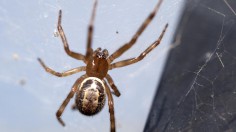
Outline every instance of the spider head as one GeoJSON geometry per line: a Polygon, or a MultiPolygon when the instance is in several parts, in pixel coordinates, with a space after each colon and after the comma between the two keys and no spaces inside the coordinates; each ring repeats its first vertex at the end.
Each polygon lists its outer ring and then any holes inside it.
{"type": "Polygon", "coordinates": [[[101,59],[108,59],[106,58],[110,55],[109,54],[107,49],[102,50],[100,47],[98,48],[94,51],[93,56],[94,57],[101,59]]]}
{"type": "Polygon", "coordinates": [[[107,58],[108,58],[108,54],[109,55],[107,50],[106,49],[102,50],[101,48],[97,48],[93,53],[93,54],[89,61],[88,62],[87,66],[86,67],[86,73],[88,76],[95,77],[102,79],[107,75],[108,70],[109,66],[107,58]]]}

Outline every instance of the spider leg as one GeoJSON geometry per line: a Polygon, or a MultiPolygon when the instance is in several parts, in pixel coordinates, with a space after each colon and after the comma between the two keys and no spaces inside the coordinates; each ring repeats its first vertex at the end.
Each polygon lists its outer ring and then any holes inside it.
{"type": "Polygon", "coordinates": [[[38,59],[38,60],[42,66],[45,70],[47,72],[51,73],[51,74],[56,76],[59,77],[63,77],[71,75],[79,72],[87,70],[86,69],[86,67],[84,66],[79,67],[75,68],[72,69],[61,73],[59,72],[57,72],[46,66],[43,61],[39,58],[38,59]]]}
{"type": "Polygon", "coordinates": [[[115,95],[118,97],[120,96],[120,92],[119,91],[114,83],[114,82],[110,75],[108,74],[107,73],[106,78],[109,84],[113,90],[115,95]]]}
{"type": "Polygon", "coordinates": [[[65,126],[65,123],[62,121],[61,116],[65,108],[69,102],[70,100],[74,95],[77,90],[78,86],[83,80],[85,77],[85,75],[82,76],[78,79],[76,81],[72,87],[72,88],[66,99],[64,100],[62,104],[58,110],[56,114],[56,116],[58,120],[61,124],[63,126],[65,126]]]}
{"type": "Polygon", "coordinates": [[[71,57],[76,59],[79,60],[84,60],[82,61],[86,62],[85,57],[85,56],[79,53],[76,53],[70,50],[69,47],[65,34],[61,25],[62,12],[60,9],[58,19],[58,23],[57,28],[62,41],[64,46],[64,49],[67,54],[67,55],[71,56],[71,57]]]}
{"type": "Polygon", "coordinates": [[[168,24],[166,24],[161,34],[158,39],[159,40],[157,40],[149,46],[146,50],[141,53],[138,57],[125,60],[121,61],[111,64],[110,63],[109,70],[116,68],[125,66],[133,64],[141,60],[150,52],[158,45],[159,45],[165,33],[168,26],[168,24]]]}
{"type": "Polygon", "coordinates": [[[139,28],[135,34],[129,42],[125,44],[116,51],[110,56],[109,55],[108,62],[111,63],[112,63],[114,59],[118,58],[120,56],[126,51],[134,45],[138,38],[143,32],[152,20],[153,19],[161,4],[163,0],[159,0],[158,4],[156,6],[152,12],[150,14],[139,28]]]}
{"type": "Polygon", "coordinates": [[[87,45],[86,58],[89,58],[89,55],[90,57],[93,51],[92,46],[91,48],[92,43],[93,29],[94,22],[96,9],[97,4],[97,0],[95,0],[94,3],[92,14],[89,25],[88,29],[87,40],[87,45]]]}
{"type": "Polygon", "coordinates": [[[105,88],[108,98],[108,102],[110,117],[110,124],[111,124],[110,128],[111,132],[115,132],[116,131],[115,128],[115,121],[114,108],[114,104],[112,95],[107,83],[105,83],[107,82],[103,80],[104,84],[105,84],[105,88]]]}

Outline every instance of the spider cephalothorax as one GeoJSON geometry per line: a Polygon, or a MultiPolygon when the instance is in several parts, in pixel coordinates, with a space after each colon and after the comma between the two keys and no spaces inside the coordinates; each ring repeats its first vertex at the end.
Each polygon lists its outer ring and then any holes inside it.
{"type": "Polygon", "coordinates": [[[118,97],[120,96],[120,93],[111,77],[108,73],[108,70],[113,70],[111,69],[122,67],[133,64],[141,60],[160,43],[169,24],[166,24],[159,38],[155,41],[147,48],[137,57],[124,60],[113,63],[114,60],[120,56],[134,45],[138,38],[142,33],[154,17],[162,2],[162,0],[160,0],[154,9],[146,19],[138,30],[134,35],[129,42],[126,43],[113,53],[109,56],[109,52],[105,49],[97,48],[94,52],[91,46],[92,45],[93,25],[94,20],[95,16],[95,11],[97,3],[97,0],[95,0],[92,15],[88,29],[87,48],[85,55],[71,51],[69,48],[67,40],[61,24],[62,11],[60,9],[59,13],[57,29],[62,40],[64,47],[66,53],[71,57],[78,60],[82,60],[85,64],[85,66],[81,66],[61,73],[57,72],[46,66],[40,58],[38,58],[40,63],[46,71],[54,75],[59,77],[63,77],[67,76],[83,71],[87,72],[76,80],[76,81],[72,87],[70,92],[58,110],[56,114],[58,120],[63,126],[65,125],[61,118],[62,113],[70,100],[76,92],[76,98],[75,103],[73,106],[74,109],[78,109],[82,113],[86,115],[93,115],[99,112],[103,108],[107,94],[108,99],[108,103],[109,109],[110,114],[111,132],[115,132],[115,124],[114,105],[113,98],[111,93],[118,97]],[[111,87],[112,93],[110,90],[111,87]]]}
{"type": "Polygon", "coordinates": [[[102,52],[101,48],[99,48],[94,51],[92,56],[90,57],[88,62],[87,63],[86,69],[86,73],[88,76],[100,78],[100,79],[104,78],[107,74],[109,66],[107,59],[108,55],[108,52],[105,48],[102,52]]]}

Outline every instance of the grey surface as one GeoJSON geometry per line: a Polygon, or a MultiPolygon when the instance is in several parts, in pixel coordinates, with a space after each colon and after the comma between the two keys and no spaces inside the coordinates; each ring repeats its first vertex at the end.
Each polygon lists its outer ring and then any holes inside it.
{"type": "Polygon", "coordinates": [[[147,132],[229,132],[236,132],[236,84],[235,80],[236,76],[235,71],[236,73],[236,28],[235,24],[236,18],[236,1],[230,0],[188,0],[188,1],[184,8],[184,14],[178,27],[176,35],[181,35],[181,39],[179,45],[171,51],[161,80],[148,119],[144,131],[147,132]]]}
{"type": "MultiPolygon", "coordinates": [[[[17,1],[1,0],[0,3],[0,94],[0,128],[2,132],[44,132],[55,131],[59,132],[66,131],[84,131],[88,132],[105,131],[109,131],[110,124],[108,108],[106,104],[104,108],[98,115],[91,117],[82,116],[79,112],[73,112],[70,108],[75,99],[72,99],[62,116],[67,126],[63,128],[57,121],[55,117],[55,113],[67,95],[73,83],[82,73],[77,74],[66,78],[58,78],[46,73],[36,60],[37,57],[41,57],[48,66],[60,72],[79,66],[83,65],[83,63],[67,56],[64,51],[60,38],[54,37],[59,9],[63,10],[62,24],[68,40],[70,48],[81,53],[85,53],[85,47],[88,21],[90,17],[92,5],[93,1],[59,0],[48,1],[44,0],[34,0],[36,1],[25,0],[17,1]]],[[[143,61],[131,66],[114,70],[109,72],[113,78],[121,93],[120,98],[114,97],[117,131],[126,132],[141,132],[143,129],[159,79],[161,75],[165,60],[167,55],[178,18],[178,15],[181,10],[182,0],[164,0],[159,12],[147,29],[142,35],[134,47],[124,55],[119,58],[119,60],[136,56],[138,55],[157,38],[166,23],[170,25],[160,46],[148,55],[143,61]]],[[[124,43],[128,41],[143,21],[153,9],[155,4],[159,1],[155,0],[148,1],[144,0],[117,1],[115,0],[99,0],[95,22],[95,31],[93,45],[94,48],[98,47],[107,48],[111,54],[124,43]]]]}

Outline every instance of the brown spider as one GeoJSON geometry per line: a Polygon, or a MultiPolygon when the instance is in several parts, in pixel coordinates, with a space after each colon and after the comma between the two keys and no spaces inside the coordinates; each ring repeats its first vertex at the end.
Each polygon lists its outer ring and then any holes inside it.
{"type": "Polygon", "coordinates": [[[69,70],[61,73],[57,72],[46,66],[42,60],[39,57],[38,60],[45,70],[53,75],[60,77],[68,76],[82,71],[86,71],[86,73],[76,80],[70,92],[58,110],[56,114],[58,120],[64,127],[65,125],[63,121],[62,122],[61,116],[65,108],[72,97],[76,94],[75,104],[73,105],[73,109],[78,109],[81,113],[89,116],[97,113],[103,108],[105,101],[106,93],[108,97],[108,101],[110,116],[110,120],[111,126],[110,128],[111,132],[115,132],[115,124],[114,107],[113,98],[109,86],[111,87],[115,95],[118,97],[120,96],[120,92],[118,90],[111,77],[108,73],[108,70],[111,70],[115,68],[123,67],[128,65],[133,64],[141,60],[160,43],[169,24],[166,24],[161,34],[158,39],[151,44],[145,51],[141,53],[138,57],[124,60],[118,62],[112,63],[115,59],[119,57],[125,52],[133,46],[138,38],[148,25],[154,17],[162,2],[162,0],[160,0],[154,9],[151,13],[146,19],[136,33],[129,42],[125,44],[112,54],[109,56],[108,50],[99,48],[97,48],[94,52],[91,46],[92,45],[93,27],[97,3],[97,0],[95,0],[94,4],[91,18],[90,23],[88,28],[87,47],[86,55],[82,55],[82,54],[71,51],[69,48],[67,40],[61,25],[62,10],[59,11],[58,23],[57,28],[63,43],[65,51],[69,56],[74,58],[78,60],[82,60],[86,65],[69,70]]]}

